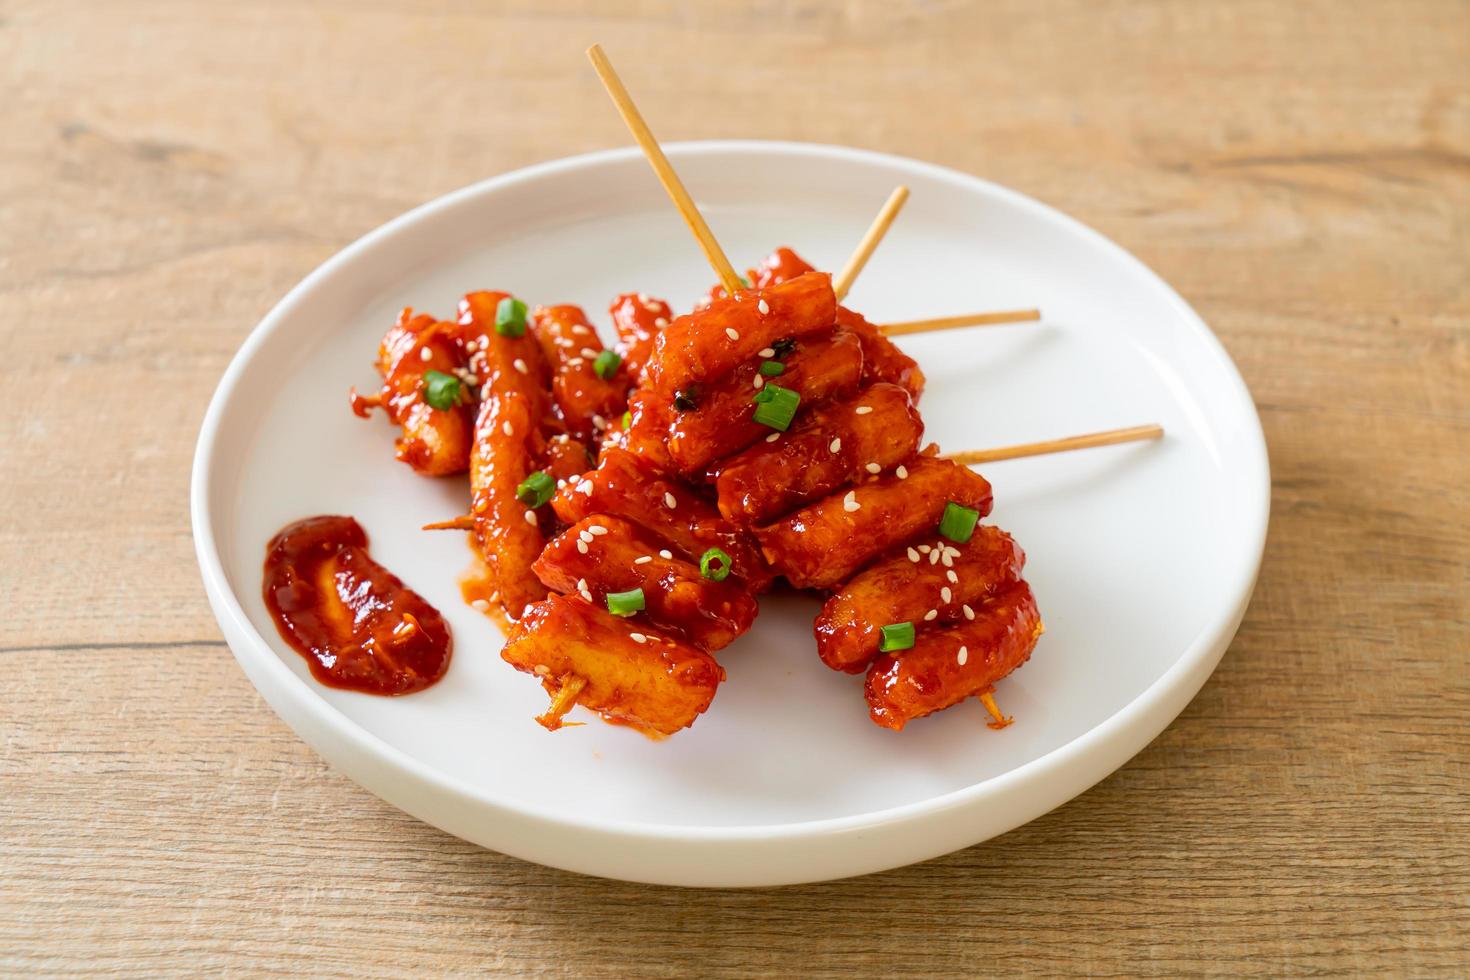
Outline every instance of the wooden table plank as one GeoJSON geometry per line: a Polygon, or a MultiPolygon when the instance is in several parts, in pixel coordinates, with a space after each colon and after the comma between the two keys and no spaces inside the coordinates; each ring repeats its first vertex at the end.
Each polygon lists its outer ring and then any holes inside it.
{"type": "Polygon", "coordinates": [[[1470,970],[1470,228],[1470,4],[1443,0],[1348,8],[1326,2],[885,4],[700,5],[522,1],[491,12],[470,2],[0,3],[0,301],[1,380],[9,411],[0,416],[0,659],[10,683],[0,720],[0,973],[529,973],[575,977],[1030,973],[1282,975],[1336,972],[1463,975],[1470,970]],[[664,139],[734,136],[807,139],[895,151],[982,174],[1068,210],[1138,253],[1198,307],[1234,355],[1260,406],[1274,463],[1273,522],[1257,597],[1222,667],[1177,722],[1125,768],[1067,806],[999,839],[921,866],[844,882],[757,892],[691,892],[585,879],[482,851],[399,814],[325,767],[256,696],[220,641],[193,565],[186,496],[193,442],[209,393],[246,332],[288,287],[352,238],[419,202],[494,172],[627,140],[580,54],[593,39],[610,50],[664,139]]]}

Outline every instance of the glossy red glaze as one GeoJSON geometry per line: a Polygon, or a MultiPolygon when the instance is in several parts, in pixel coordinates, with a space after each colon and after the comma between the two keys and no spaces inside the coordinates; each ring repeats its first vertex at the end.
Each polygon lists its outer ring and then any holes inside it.
{"type": "MultiPolygon", "coordinates": [[[[764,288],[782,283],[814,270],[812,266],[789,248],[783,246],[776,249],[762,261],[758,267],[747,270],[746,279],[755,288],[764,288]]],[[[723,285],[717,284],[712,287],[702,305],[707,305],[719,299],[724,298],[726,294],[723,285]]]]}
{"type": "Polygon", "coordinates": [[[560,519],[569,525],[602,513],[626,518],[665,541],[671,552],[695,563],[710,547],[719,547],[732,557],[732,574],[757,593],[769,587],[773,575],[750,534],[720,516],[715,507],[678,481],[667,479],[626,451],[614,448],[605,449],[597,469],[585,474],[580,481],[568,482],[553,498],[552,505],[560,519]]]}
{"type": "Polygon", "coordinates": [[[628,373],[620,366],[609,379],[598,377],[594,361],[605,348],[581,308],[570,305],[537,307],[532,317],[530,329],[539,342],[546,361],[552,366],[551,385],[552,400],[567,431],[585,443],[596,444],[605,430],[619,420],[626,407],[626,393],[630,383],[628,373]]]}
{"type": "Polygon", "coordinates": [[[757,371],[761,359],[745,363],[716,383],[705,385],[694,409],[680,412],[667,399],[659,403],[668,406],[666,430],[667,451],[678,471],[690,479],[704,479],[707,466],[768,438],[775,430],[754,420],[755,379],[762,376],[762,384],[774,383],[801,394],[801,410],[807,411],[825,402],[857,391],[862,374],[862,354],[859,339],[849,331],[837,331],[828,335],[803,338],[783,360],[784,373],[767,379],[757,371]]]}
{"type": "Polygon", "coordinates": [[[896,385],[879,382],[850,399],[822,405],[800,416],[798,422],[772,442],[761,441],[721,463],[716,484],[719,510],[727,519],[744,526],[770,521],[850,483],[889,468],[916,453],[924,425],[906,390],[896,385]]]}
{"type": "MultiPolygon", "coordinates": [[[[691,725],[709,705],[725,672],[711,656],[691,645],[651,627],[632,624],[574,596],[557,595],[529,607],[523,619],[511,631],[501,657],[514,668],[535,675],[553,698],[573,679],[581,685],[574,702],[603,715],[605,719],[629,725],[657,739],[691,725]]],[[[542,722],[548,728],[560,727],[559,716],[542,722]]]]}
{"type": "Polygon", "coordinates": [[[919,455],[902,464],[903,478],[898,470],[839,491],[755,532],[772,567],[798,588],[834,589],[889,548],[937,528],[946,503],[952,501],[977,509],[982,517],[989,513],[992,503],[991,487],[983,477],[950,461],[919,455]],[[849,493],[856,509],[848,510],[849,493]]]}
{"type": "Polygon", "coordinates": [[[758,611],[756,600],[732,577],[719,582],[704,578],[697,563],[660,554],[668,545],[634,523],[610,515],[599,515],[577,522],[549,543],[534,565],[538,577],[551,591],[576,594],[585,591],[593,604],[604,608],[607,594],[642,589],[646,608],[633,616],[631,621],[651,623],[685,639],[708,652],[722,648],[750,629],[758,611]]]}
{"type": "Polygon", "coordinates": [[[948,629],[928,631],[919,636],[911,649],[880,657],[867,672],[865,691],[873,721],[881,726],[900,731],[908,721],[948,708],[970,697],[981,695],[1027,660],[1044,629],[1030,587],[1023,581],[1010,585],[982,602],[973,621],[962,621],[948,629]]]}
{"type": "Polygon", "coordinates": [[[636,381],[652,349],[656,337],[674,318],[672,310],[667,302],[640,294],[622,294],[608,308],[618,337],[617,349],[623,360],[623,367],[629,379],[636,381]]]}
{"type": "Polygon", "coordinates": [[[837,322],[839,326],[854,333],[861,341],[864,362],[863,379],[865,383],[886,382],[900,385],[908,390],[917,403],[924,389],[925,377],[915,360],[904,353],[876,326],[854,311],[841,306],[837,313],[837,322]]]}
{"type": "Polygon", "coordinates": [[[979,526],[965,544],[956,544],[938,535],[937,530],[902,545],[852,578],[826,601],[813,626],[820,658],[831,668],[851,673],[862,673],[879,655],[880,630],[884,625],[911,622],[919,633],[969,620],[963,608],[969,604],[971,616],[986,598],[1020,580],[1025,555],[1009,534],[993,526],[979,526]],[[953,548],[947,564],[942,560],[945,547],[953,548]]]}
{"type": "Polygon", "coordinates": [[[644,369],[645,378],[652,389],[670,398],[694,382],[713,383],[757,356],[759,351],[785,338],[798,338],[829,331],[835,322],[836,306],[829,275],[813,272],[772,288],[744,291],[732,299],[723,299],[696,313],[679,317],[655,339],[653,352],[644,369]]]}
{"type": "Polygon", "coordinates": [[[378,393],[370,398],[358,394],[355,389],[349,393],[352,411],[365,419],[374,407],[383,407],[390,420],[401,427],[402,434],[395,444],[397,458],[424,474],[435,477],[463,473],[468,465],[474,393],[466,388],[462,402],[446,409],[436,409],[426,401],[424,375],[431,370],[451,375],[465,367],[454,324],[440,322],[406,307],[381,341],[377,365],[383,381],[378,393]]]}
{"type": "Polygon", "coordinates": [[[669,400],[663,396],[642,387],[629,394],[629,427],[623,434],[620,445],[654,470],[667,472],[676,469],[669,453],[668,438],[674,411],[669,400]]]}
{"type": "Polygon", "coordinates": [[[453,646],[449,627],[437,610],[369,556],[366,534],[353,518],[342,515],[307,518],[287,526],[270,541],[264,566],[263,598],[283,639],[306,659],[314,678],[328,686],[378,695],[399,695],[419,691],[435,683],[447,671],[453,646]]]}

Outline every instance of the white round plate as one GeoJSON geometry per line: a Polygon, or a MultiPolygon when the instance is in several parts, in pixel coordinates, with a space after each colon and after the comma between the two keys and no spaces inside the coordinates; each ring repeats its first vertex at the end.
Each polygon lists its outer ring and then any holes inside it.
{"type": "Polygon", "coordinates": [[[455,835],[528,860],[599,876],[692,886],[759,886],[827,879],[891,868],[977,843],[1039,816],[1105,777],[1158,734],[1201,687],[1234,635],[1253,588],[1267,527],[1269,474],[1263,438],[1249,393],[1216,338],[1178,295],[1130,255],[1078,223],[1025,197],[967,175],[900,158],[841,148],[787,143],[719,142],[668,146],[669,153],[737,268],[752,265],[777,245],[789,245],[820,268],[839,268],[894,185],[908,184],[913,196],[847,300],[875,322],[1036,305],[1043,322],[903,338],[929,377],[922,408],[929,435],[947,449],[995,446],[1155,421],[1168,429],[1163,441],[991,464],[995,522],[1017,536],[1047,629],[1030,662],[998,686],[997,700],[1016,723],[994,732],[974,700],[891,733],[869,722],[860,679],[828,670],[817,660],[811,630],[815,598],[767,598],[754,630],[719,655],[729,678],[693,728],[661,742],[598,721],[550,735],[531,720],[547,703],[538,683],[500,661],[501,633],[461,602],[456,580],[469,558],[463,535],[417,529],[466,509],[464,479],[423,479],[392,457],[393,426],[352,416],[347,387],[373,388],[376,344],[403,305],[451,317],[460,294],[500,288],[539,303],[580,303],[608,337],[607,305],[618,292],[643,291],[688,309],[713,277],[636,149],[599,153],[534,166],[455,192],[396,219],[343,250],[290,292],[252,333],[224,376],[203,424],[193,472],[192,511],[197,552],[214,612],[240,665],[275,710],[331,763],[392,804],[455,835]],[[279,637],[260,597],[266,540],[290,520],[323,513],[353,514],[368,531],[374,556],[447,615],[456,636],[452,667],[435,688],[395,700],[323,688],[279,637]]]}

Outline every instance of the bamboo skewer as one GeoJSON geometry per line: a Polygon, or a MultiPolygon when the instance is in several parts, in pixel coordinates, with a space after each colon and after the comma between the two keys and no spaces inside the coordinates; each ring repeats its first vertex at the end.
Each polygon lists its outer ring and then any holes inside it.
{"type": "MultiPolygon", "coordinates": [[[[1092,448],[1124,443],[1160,439],[1165,433],[1163,427],[1157,424],[1148,424],[1063,438],[989,449],[963,451],[947,454],[942,457],[964,466],[1092,448]]],[[[468,530],[474,528],[471,516],[465,515],[425,525],[422,530],[468,530]]]]}
{"type": "Polygon", "coordinates": [[[731,296],[744,287],[740,279],[675,171],[671,165],[600,45],[594,43],[586,52],[595,70],[626,125],[644,153],[657,177],[695,237],[709,262],[731,296]]]}
{"type": "Polygon", "coordinates": [[[837,302],[841,303],[877,246],[886,233],[909,196],[909,189],[901,184],[892,193],[864,235],[857,248],[844,267],[833,280],[832,284],[837,302]]]}
{"type": "Polygon", "coordinates": [[[1038,309],[1022,309],[1023,310],[987,312],[879,325],[878,329],[885,335],[889,337],[953,329],[972,326],[994,325],[1034,321],[1040,320],[1041,315],[1038,309]]]}
{"type": "MultiPolygon", "coordinates": [[[[909,196],[908,187],[901,185],[893,191],[844,267],[833,279],[833,290],[838,303],[842,302],[879,243],[887,232],[909,196]]],[[[988,312],[885,324],[878,327],[887,336],[898,336],[973,326],[1005,324],[1040,320],[1040,311],[1035,309],[988,312]]]]}
{"type": "Polygon", "coordinates": [[[1164,434],[1163,428],[1155,423],[1064,438],[983,450],[972,450],[947,454],[944,458],[966,466],[990,462],[1097,447],[1129,442],[1160,439],[1164,434]]]}
{"type": "MultiPolygon", "coordinates": [[[[589,59],[623,120],[644,153],[657,177],[687,225],[730,296],[745,286],[664,153],[600,45],[594,44],[586,50],[589,59]]],[[[844,267],[832,281],[837,302],[842,301],[907,200],[910,190],[901,184],[893,191],[844,267]]],[[[971,326],[1033,321],[1040,318],[1039,310],[1027,310],[992,312],[888,324],[879,327],[888,337],[971,326]]]]}

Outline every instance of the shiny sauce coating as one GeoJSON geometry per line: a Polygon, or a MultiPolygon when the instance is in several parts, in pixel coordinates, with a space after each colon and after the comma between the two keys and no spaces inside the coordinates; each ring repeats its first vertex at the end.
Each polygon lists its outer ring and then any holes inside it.
{"type": "Polygon", "coordinates": [[[437,610],[369,556],[367,538],[361,526],[350,516],[319,516],[298,521],[282,529],[268,544],[263,577],[263,598],[283,639],[306,659],[313,676],[326,686],[380,695],[401,695],[423,690],[441,679],[449,664],[453,642],[448,625],[437,610]]]}

